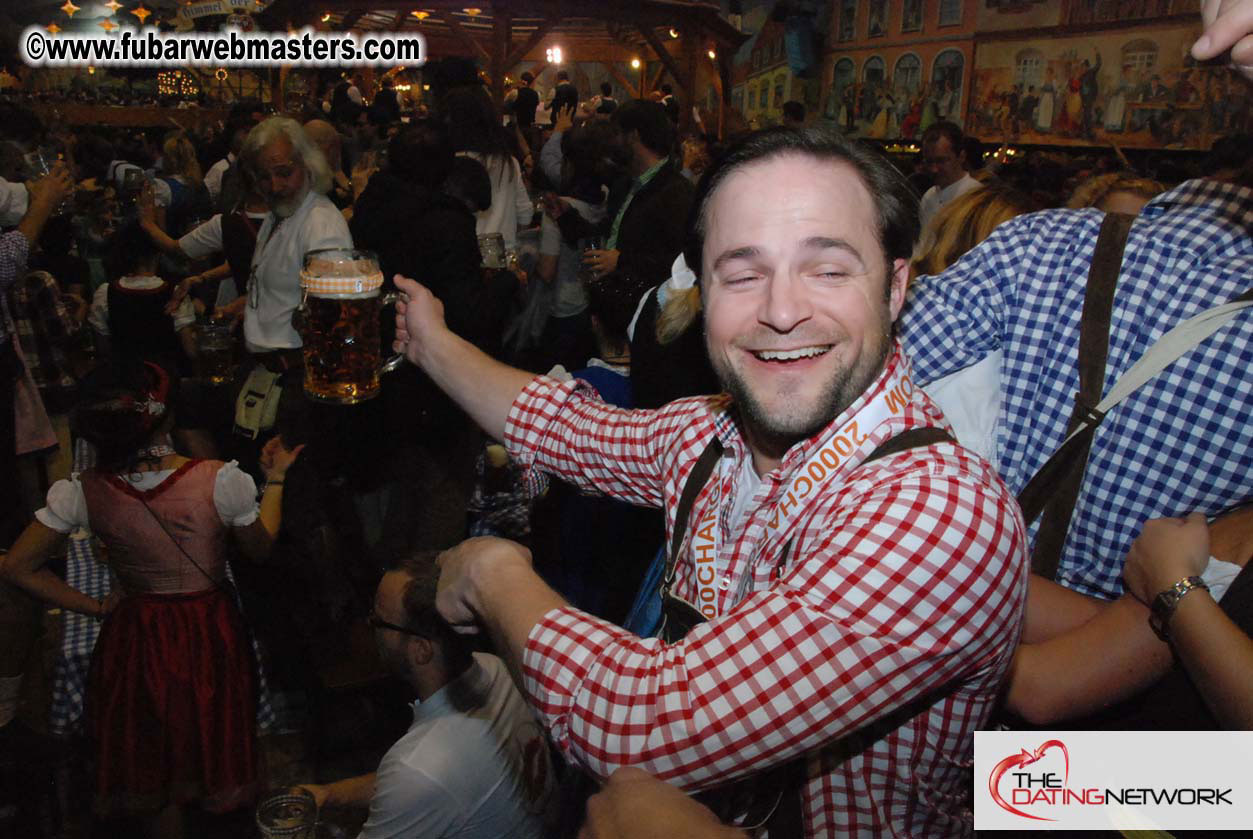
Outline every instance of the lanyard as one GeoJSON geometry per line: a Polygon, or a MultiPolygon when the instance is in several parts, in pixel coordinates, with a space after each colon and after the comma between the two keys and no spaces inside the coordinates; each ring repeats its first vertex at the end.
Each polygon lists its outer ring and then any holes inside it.
{"type": "Polygon", "coordinates": [[[274,222],[266,233],[264,241],[258,241],[250,270],[248,285],[248,308],[259,309],[260,297],[260,285],[258,273],[265,258],[266,250],[273,240],[275,234],[286,219],[274,215],[274,222]]]}
{"type": "MultiPolygon", "coordinates": [[[[890,374],[879,393],[858,411],[841,427],[830,429],[809,457],[786,480],[786,486],[770,510],[765,522],[765,535],[753,556],[744,567],[734,603],[738,603],[746,593],[752,574],[753,561],[764,549],[790,533],[792,526],[798,518],[848,466],[856,452],[878,426],[893,416],[900,416],[914,391],[915,387],[907,368],[890,374]]],[[[694,529],[689,549],[696,577],[696,607],[707,619],[718,615],[717,601],[720,583],[730,577],[731,556],[727,550],[722,518],[723,494],[729,480],[729,459],[723,458],[719,465],[719,476],[708,511],[699,521],[694,529]]]]}

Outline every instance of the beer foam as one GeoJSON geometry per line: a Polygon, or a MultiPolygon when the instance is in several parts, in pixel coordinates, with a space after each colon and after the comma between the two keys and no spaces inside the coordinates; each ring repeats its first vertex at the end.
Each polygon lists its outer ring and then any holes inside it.
{"type": "Polygon", "coordinates": [[[310,293],[341,296],[370,296],[383,286],[383,275],[375,262],[368,260],[335,260],[314,258],[310,260],[300,274],[301,287],[310,293]]]}

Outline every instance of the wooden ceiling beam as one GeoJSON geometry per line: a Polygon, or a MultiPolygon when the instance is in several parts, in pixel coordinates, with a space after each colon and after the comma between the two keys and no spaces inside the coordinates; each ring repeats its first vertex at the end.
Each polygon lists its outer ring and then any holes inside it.
{"type": "Polygon", "coordinates": [[[491,65],[491,57],[487,50],[456,19],[454,15],[447,11],[431,17],[438,17],[453,33],[462,44],[489,66],[491,65]]]}
{"type": "Polygon", "coordinates": [[[675,80],[684,90],[688,91],[692,89],[691,80],[686,72],[681,71],[678,64],[670,53],[661,43],[651,29],[641,25],[638,29],[657,57],[675,80]]]}
{"type": "Polygon", "coordinates": [[[640,91],[638,87],[627,79],[618,69],[616,65],[612,62],[602,60],[601,63],[615,79],[621,85],[625,88],[632,99],[636,99],[640,98],[640,91]]]}
{"type": "Polygon", "coordinates": [[[538,47],[545,37],[557,26],[562,22],[560,18],[553,17],[547,19],[520,45],[514,48],[509,52],[504,61],[503,70],[506,72],[522,61],[529,52],[538,47]]]}

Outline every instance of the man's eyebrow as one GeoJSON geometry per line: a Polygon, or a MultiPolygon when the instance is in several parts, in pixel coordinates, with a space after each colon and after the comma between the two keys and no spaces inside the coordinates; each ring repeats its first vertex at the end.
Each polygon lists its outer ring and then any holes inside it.
{"type": "Polygon", "coordinates": [[[713,263],[713,270],[717,270],[727,262],[737,259],[741,259],[755,256],[759,254],[759,249],[754,246],[743,246],[725,251],[716,258],[713,263]]]}
{"type": "Polygon", "coordinates": [[[860,262],[864,262],[859,251],[849,242],[843,239],[821,236],[816,236],[805,239],[801,244],[805,249],[814,250],[839,249],[845,251],[860,262]]]}

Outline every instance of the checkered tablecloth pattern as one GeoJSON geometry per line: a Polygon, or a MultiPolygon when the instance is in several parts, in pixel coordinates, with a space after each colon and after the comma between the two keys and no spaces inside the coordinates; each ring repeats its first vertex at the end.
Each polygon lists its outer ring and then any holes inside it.
{"type": "MultiPolygon", "coordinates": [[[[100,622],[94,618],[74,612],[62,610],[63,637],[55,662],[51,709],[50,730],[55,735],[67,735],[76,731],[81,724],[85,700],[86,678],[91,658],[100,629],[100,622]]],[[[68,550],[66,576],[68,585],[94,598],[104,598],[111,590],[108,568],[95,557],[94,543],[90,533],[80,530],[70,535],[68,550]]],[[[265,671],[262,666],[258,673],[258,697],[257,724],[263,730],[269,730],[276,721],[265,671]]],[[[94,449],[83,439],[75,441],[72,471],[81,472],[92,466],[95,460],[94,449]]],[[[262,661],[261,651],[255,638],[251,640],[257,660],[262,661]]],[[[228,565],[228,578],[233,579],[228,565]]]]}

